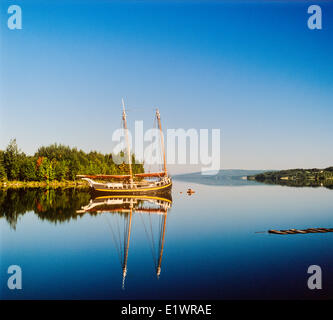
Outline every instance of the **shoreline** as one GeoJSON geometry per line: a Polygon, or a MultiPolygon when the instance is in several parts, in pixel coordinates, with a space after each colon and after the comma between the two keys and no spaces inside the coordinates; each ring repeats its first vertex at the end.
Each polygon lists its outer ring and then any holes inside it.
{"type": "Polygon", "coordinates": [[[9,189],[14,189],[35,188],[76,188],[85,189],[89,190],[90,188],[86,182],[84,181],[69,181],[65,180],[67,181],[49,181],[51,182],[43,181],[30,181],[26,182],[22,181],[4,181],[0,182],[0,190],[9,189]]]}
{"type": "Polygon", "coordinates": [[[333,189],[333,167],[327,167],[329,168],[321,169],[314,168],[312,169],[292,169],[276,171],[268,171],[255,175],[247,176],[248,181],[256,181],[261,183],[279,185],[294,187],[325,187],[329,189],[333,189]]]}

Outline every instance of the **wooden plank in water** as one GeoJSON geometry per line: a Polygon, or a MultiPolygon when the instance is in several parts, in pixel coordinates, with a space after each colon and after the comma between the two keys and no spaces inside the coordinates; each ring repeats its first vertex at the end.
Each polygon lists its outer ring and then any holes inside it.
{"type": "Polygon", "coordinates": [[[302,230],[296,229],[278,230],[273,230],[275,229],[268,230],[268,233],[273,234],[287,235],[288,234],[299,234],[318,233],[322,233],[333,232],[333,228],[310,228],[302,230]]]}

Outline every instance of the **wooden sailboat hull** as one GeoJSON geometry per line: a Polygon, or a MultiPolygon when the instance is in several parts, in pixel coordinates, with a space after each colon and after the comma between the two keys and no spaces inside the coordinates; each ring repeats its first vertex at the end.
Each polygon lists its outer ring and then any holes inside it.
{"type": "Polygon", "coordinates": [[[159,194],[170,193],[171,191],[172,186],[172,182],[169,183],[164,185],[158,186],[147,186],[139,188],[130,188],[118,189],[108,188],[106,185],[102,184],[96,184],[92,186],[94,192],[97,193],[111,194],[126,195],[136,195],[155,194],[159,194]]]}
{"type": "Polygon", "coordinates": [[[136,189],[116,190],[112,190],[105,188],[98,188],[94,189],[94,192],[114,194],[130,195],[141,194],[141,195],[148,194],[156,194],[169,193],[171,192],[172,184],[169,184],[169,185],[158,187],[147,188],[140,190],[136,189]]]}

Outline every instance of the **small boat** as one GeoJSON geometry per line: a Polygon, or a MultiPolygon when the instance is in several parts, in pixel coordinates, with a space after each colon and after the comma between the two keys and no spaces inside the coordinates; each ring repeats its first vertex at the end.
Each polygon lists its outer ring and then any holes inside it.
{"type": "Polygon", "coordinates": [[[188,196],[189,195],[191,195],[196,192],[192,189],[190,187],[187,191],[188,196]]]}
{"type": "Polygon", "coordinates": [[[133,176],[132,169],[131,156],[128,138],[128,132],[125,107],[124,100],[122,100],[123,110],[122,117],[125,134],[127,149],[127,159],[129,166],[129,175],[78,175],[76,176],[88,182],[93,191],[100,193],[131,195],[139,194],[153,194],[170,193],[172,186],[172,180],[167,171],[165,154],[164,141],[161,125],[161,118],[158,108],[156,111],[156,117],[160,133],[162,154],[164,162],[164,170],[160,172],[144,173],[134,174],[133,176]],[[104,182],[103,180],[109,180],[104,182]]]}

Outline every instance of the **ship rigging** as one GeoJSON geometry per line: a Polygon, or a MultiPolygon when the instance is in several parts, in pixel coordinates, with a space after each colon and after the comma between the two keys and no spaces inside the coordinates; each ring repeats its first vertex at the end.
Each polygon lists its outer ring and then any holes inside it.
{"type": "Polygon", "coordinates": [[[129,168],[129,174],[125,175],[77,175],[77,177],[87,181],[92,189],[97,192],[119,194],[147,194],[170,193],[172,185],[172,180],[167,171],[164,140],[161,123],[161,118],[159,110],[157,108],[155,114],[157,121],[160,134],[161,147],[161,151],[163,159],[163,171],[145,173],[133,174],[130,146],[128,136],[127,117],[124,100],[122,98],[122,104],[123,110],[122,115],[123,127],[125,131],[127,161],[129,168]],[[110,180],[108,181],[102,181],[104,180],[110,180]]]}

